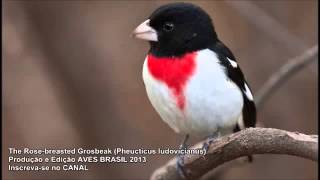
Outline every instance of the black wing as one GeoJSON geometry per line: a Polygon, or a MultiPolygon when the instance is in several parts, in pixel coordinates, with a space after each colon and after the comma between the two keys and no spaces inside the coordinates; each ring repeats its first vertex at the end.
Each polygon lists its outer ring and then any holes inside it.
{"type": "MultiPolygon", "coordinates": [[[[233,61],[236,63],[236,60],[234,56],[230,50],[221,42],[217,42],[214,46],[210,47],[210,49],[217,53],[219,59],[221,63],[226,69],[228,77],[240,88],[243,96],[244,102],[243,110],[242,111],[242,115],[245,128],[246,127],[254,127],[256,123],[256,108],[253,99],[246,94],[250,93],[252,95],[251,91],[249,86],[245,80],[245,78],[238,64],[232,64],[231,62],[233,61]]],[[[235,131],[239,131],[241,126],[239,124],[235,129],[235,131]]]]}

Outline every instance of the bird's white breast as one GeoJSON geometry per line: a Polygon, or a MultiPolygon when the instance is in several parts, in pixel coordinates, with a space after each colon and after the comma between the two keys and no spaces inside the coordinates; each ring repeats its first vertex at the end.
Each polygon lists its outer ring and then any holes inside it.
{"type": "Polygon", "coordinates": [[[213,51],[206,49],[197,52],[195,63],[195,69],[193,74],[186,83],[183,92],[185,99],[185,105],[184,109],[179,108],[171,89],[163,82],[153,77],[153,76],[150,72],[147,64],[148,58],[145,61],[143,67],[143,78],[148,96],[153,106],[167,124],[178,133],[204,136],[219,131],[223,134],[232,132],[233,129],[239,118],[241,118],[243,103],[243,98],[240,89],[226,76],[225,71],[219,62],[217,55],[213,51]]]}

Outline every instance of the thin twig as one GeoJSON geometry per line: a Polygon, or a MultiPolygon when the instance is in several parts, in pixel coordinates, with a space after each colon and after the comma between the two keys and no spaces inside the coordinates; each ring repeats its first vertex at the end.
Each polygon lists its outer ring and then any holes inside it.
{"type": "MultiPolygon", "coordinates": [[[[188,180],[197,179],[199,178],[210,170],[224,163],[240,157],[255,154],[284,154],[297,156],[309,159],[317,162],[318,154],[318,135],[307,135],[299,133],[286,131],[278,129],[266,128],[249,128],[242,131],[216,139],[210,146],[207,154],[203,156],[199,155],[190,155],[185,158],[185,163],[184,168],[188,180]]],[[[174,158],[165,165],[156,170],[152,175],[151,180],[179,180],[183,179],[179,174],[176,168],[176,158],[174,158]]],[[[201,142],[190,148],[193,149],[201,148],[203,142],[201,142]]]]}
{"type": "Polygon", "coordinates": [[[272,74],[272,75],[260,89],[257,94],[255,98],[255,102],[257,107],[261,106],[266,100],[277,88],[281,87],[286,80],[294,74],[305,67],[308,64],[313,61],[317,60],[316,56],[318,55],[318,45],[316,45],[311,48],[307,50],[302,54],[292,59],[291,59],[276,72],[272,74]]]}

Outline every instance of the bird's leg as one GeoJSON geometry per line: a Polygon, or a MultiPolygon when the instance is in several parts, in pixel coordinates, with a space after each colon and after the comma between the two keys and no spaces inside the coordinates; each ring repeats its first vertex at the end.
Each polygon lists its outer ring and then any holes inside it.
{"type": "MultiPolygon", "coordinates": [[[[177,156],[177,160],[176,167],[177,165],[177,170],[181,177],[185,178],[186,176],[186,174],[183,168],[184,164],[184,154],[181,154],[179,151],[179,154],[177,156]]],[[[189,135],[187,134],[184,138],[182,142],[179,147],[179,150],[186,149],[188,148],[186,144],[187,140],[189,139],[189,135]]]]}
{"type": "Polygon", "coordinates": [[[218,130],[216,131],[207,137],[206,140],[203,145],[202,148],[204,150],[207,152],[210,145],[215,139],[221,136],[220,131],[218,130]]]}
{"type": "Polygon", "coordinates": [[[188,133],[187,136],[186,134],[182,142],[179,147],[179,150],[183,149],[188,148],[186,143],[189,138],[189,137],[188,133]]]}

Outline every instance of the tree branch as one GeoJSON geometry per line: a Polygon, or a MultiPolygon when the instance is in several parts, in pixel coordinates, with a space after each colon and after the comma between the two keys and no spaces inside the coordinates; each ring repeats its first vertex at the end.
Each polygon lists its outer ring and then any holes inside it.
{"type": "MultiPolygon", "coordinates": [[[[297,156],[316,161],[318,157],[318,135],[307,135],[296,132],[290,132],[282,130],[269,128],[249,128],[242,131],[226,136],[217,139],[211,144],[207,153],[205,156],[193,155],[185,156],[185,162],[184,169],[187,174],[187,179],[197,179],[199,178],[210,170],[228,161],[230,161],[240,157],[255,154],[284,154],[297,156]]],[[[177,173],[176,164],[176,158],[174,158],[165,165],[154,172],[150,180],[177,180],[184,179],[177,173]]],[[[190,148],[194,149],[202,147],[203,141],[190,148]]]]}
{"type": "Polygon", "coordinates": [[[269,96],[287,80],[294,74],[298,72],[298,71],[302,69],[311,62],[317,60],[316,56],[318,55],[318,45],[316,45],[311,48],[307,50],[302,54],[292,59],[291,59],[269,78],[266,82],[258,92],[256,97],[255,98],[255,102],[257,107],[261,106],[269,96]]]}

